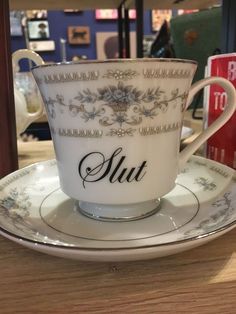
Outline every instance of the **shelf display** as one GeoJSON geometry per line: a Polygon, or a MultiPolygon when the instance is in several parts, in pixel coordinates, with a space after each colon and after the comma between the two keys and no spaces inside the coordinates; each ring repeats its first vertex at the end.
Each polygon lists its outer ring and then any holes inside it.
{"type": "MultiPolygon", "coordinates": [[[[98,20],[117,19],[118,19],[118,11],[115,9],[96,9],[95,12],[95,18],[98,20]]],[[[132,9],[130,10],[129,11],[129,19],[135,19],[136,17],[136,10],[132,9]]]]}

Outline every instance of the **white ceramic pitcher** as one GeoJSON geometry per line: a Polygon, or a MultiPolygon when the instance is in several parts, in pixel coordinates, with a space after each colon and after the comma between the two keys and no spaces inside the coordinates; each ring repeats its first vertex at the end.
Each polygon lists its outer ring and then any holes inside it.
{"type": "MultiPolygon", "coordinates": [[[[43,113],[43,105],[39,103],[39,107],[36,112],[32,113],[28,112],[27,107],[27,103],[24,95],[17,87],[15,81],[14,82],[14,92],[15,106],[16,124],[17,136],[19,136],[31,123],[39,118],[43,113]]],[[[26,49],[21,49],[16,51],[12,54],[13,76],[13,78],[18,71],[19,73],[19,61],[22,59],[26,58],[32,60],[36,65],[40,65],[44,64],[44,62],[40,56],[36,53],[33,51],[26,49]]]]}

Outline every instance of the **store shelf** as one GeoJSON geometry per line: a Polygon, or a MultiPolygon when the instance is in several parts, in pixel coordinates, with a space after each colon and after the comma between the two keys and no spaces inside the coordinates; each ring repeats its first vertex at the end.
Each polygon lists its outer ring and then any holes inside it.
{"type": "MultiPolygon", "coordinates": [[[[12,10],[19,10],[42,9],[54,10],[61,9],[79,9],[83,10],[90,9],[109,9],[116,8],[124,1],[120,0],[101,0],[97,1],[91,0],[53,0],[42,0],[37,2],[30,0],[9,0],[10,8],[12,10]]],[[[181,0],[144,0],[144,9],[204,9],[212,6],[221,4],[221,0],[181,0]]],[[[126,0],[126,7],[133,8],[135,7],[135,0],[126,0]]]]}
{"type": "Polygon", "coordinates": [[[127,9],[132,8],[136,8],[137,14],[138,25],[137,26],[137,57],[143,57],[143,50],[142,46],[143,38],[143,10],[150,9],[206,9],[215,6],[222,6],[222,28],[221,51],[223,53],[234,52],[236,49],[236,19],[235,15],[236,9],[236,0],[164,0],[125,0],[125,6],[127,9]]]}
{"type": "MultiPolygon", "coordinates": [[[[211,7],[215,5],[220,5],[222,1],[218,0],[164,0],[166,1],[160,0],[144,0],[143,3],[144,9],[205,9],[211,7]]],[[[135,8],[135,5],[136,1],[134,0],[127,0],[126,3],[126,7],[129,8],[135,8]]]]}
{"type": "Polygon", "coordinates": [[[52,10],[69,9],[79,9],[83,10],[94,9],[110,9],[117,8],[120,4],[123,1],[119,0],[101,0],[97,1],[91,0],[55,0],[42,0],[35,2],[37,1],[27,0],[9,0],[10,9],[13,10],[19,10],[42,9],[52,10]]]}

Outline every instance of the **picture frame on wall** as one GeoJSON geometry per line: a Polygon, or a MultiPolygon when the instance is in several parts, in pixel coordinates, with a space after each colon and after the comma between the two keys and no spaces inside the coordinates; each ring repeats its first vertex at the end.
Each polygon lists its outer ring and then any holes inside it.
{"type": "Polygon", "coordinates": [[[177,11],[177,15],[190,14],[195,13],[200,11],[197,9],[193,9],[191,10],[179,10],[177,11]]]}
{"type": "Polygon", "coordinates": [[[28,48],[31,50],[39,52],[42,51],[55,51],[55,42],[52,40],[49,40],[45,41],[29,41],[28,44],[28,48]]]}
{"type": "Polygon", "coordinates": [[[87,26],[69,26],[68,29],[68,40],[69,44],[74,45],[86,45],[90,44],[90,28],[87,26]]]}
{"type": "Polygon", "coordinates": [[[49,38],[50,36],[49,29],[49,25],[47,20],[28,20],[27,22],[28,32],[28,36],[30,40],[44,40],[49,38]]]}
{"type": "Polygon", "coordinates": [[[168,22],[169,22],[172,16],[172,10],[151,10],[151,15],[152,31],[154,32],[158,32],[160,29],[162,25],[165,20],[168,22]]]}
{"type": "MultiPolygon", "coordinates": [[[[96,45],[97,59],[100,60],[111,59],[115,59],[119,57],[118,32],[97,32],[96,35],[96,45]]],[[[136,32],[130,32],[130,50],[131,58],[136,58],[136,32]]]]}
{"type": "MultiPolygon", "coordinates": [[[[115,9],[96,9],[95,12],[95,16],[96,20],[103,20],[118,19],[118,11],[115,9]]],[[[129,19],[136,19],[136,10],[131,9],[130,11],[129,9],[129,19]]]]}
{"type": "Polygon", "coordinates": [[[48,14],[47,10],[26,10],[26,15],[27,19],[47,19],[48,15],[48,14]]]}
{"type": "Polygon", "coordinates": [[[10,32],[11,36],[23,36],[22,23],[21,21],[22,19],[21,11],[10,11],[10,32]]]}
{"type": "Polygon", "coordinates": [[[82,11],[78,9],[64,9],[64,13],[81,13],[82,11]]]}

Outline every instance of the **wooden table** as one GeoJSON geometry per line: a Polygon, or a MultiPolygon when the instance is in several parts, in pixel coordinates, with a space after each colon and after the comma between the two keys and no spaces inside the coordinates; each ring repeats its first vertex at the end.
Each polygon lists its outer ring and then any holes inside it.
{"type": "MultiPolygon", "coordinates": [[[[236,229],[204,246],[173,256],[154,260],[122,263],[94,263],[82,262],[53,257],[30,250],[14,243],[0,236],[0,276],[1,280],[0,309],[0,314],[31,313],[51,313],[55,314],[84,313],[174,313],[188,314],[193,313],[199,314],[212,313],[232,314],[236,312],[236,229]]],[[[28,142],[19,144],[19,162],[21,167],[36,161],[53,158],[54,154],[51,142],[28,142]]]]}

